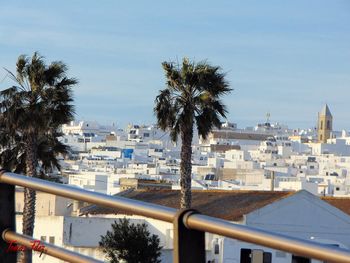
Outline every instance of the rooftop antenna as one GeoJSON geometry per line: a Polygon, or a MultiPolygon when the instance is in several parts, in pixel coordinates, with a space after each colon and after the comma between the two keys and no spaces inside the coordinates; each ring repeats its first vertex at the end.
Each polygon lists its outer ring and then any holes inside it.
{"type": "Polygon", "coordinates": [[[271,116],[269,112],[267,112],[266,115],[266,123],[269,123],[270,121],[270,116],[271,116]]]}

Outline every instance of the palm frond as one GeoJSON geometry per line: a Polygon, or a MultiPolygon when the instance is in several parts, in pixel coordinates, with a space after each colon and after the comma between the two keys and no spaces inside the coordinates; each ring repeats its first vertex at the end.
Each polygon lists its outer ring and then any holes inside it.
{"type": "Polygon", "coordinates": [[[52,62],[50,65],[46,65],[44,59],[39,53],[35,52],[31,58],[24,55],[19,56],[16,66],[17,77],[12,72],[7,71],[9,75],[18,86],[13,86],[0,92],[0,147],[2,150],[0,154],[0,162],[1,166],[17,172],[25,172],[28,147],[31,138],[35,138],[34,152],[36,152],[38,168],[42,172],[47,172],[53,169],[59,169],[59,163],[56,157],[60,154],[67,154],[69,147],[61,143],[57,138],[62,135],[57,131],[60,125],[64,124],[73,119],[74,112],[73,97],[71,88],[77,83],[77,79],[66,77],[67,66],[63,63],[59,61],[52,62]]]}
{"type": "Polygon", "coordinates": [[[163,62],[162,66],[164,70],[166,79],[166,88],[160,91],[158,96],[156,97],[154,111],[160,128],[170,130],[173,139],[177,138],[178,133],[186,126],[196,124],[200,135],[205,138],[213,128],[221,126],[220,118],[226,118],[227,110],[224,104],[221,102],[220,97],[233,91],[226,80],[226,74],[222,72],[220,67],[211,65],[206,61],[202,61],[197,63],[191,62],[188,58],[184,58],[181,64],[172,62],[163,62]]]}

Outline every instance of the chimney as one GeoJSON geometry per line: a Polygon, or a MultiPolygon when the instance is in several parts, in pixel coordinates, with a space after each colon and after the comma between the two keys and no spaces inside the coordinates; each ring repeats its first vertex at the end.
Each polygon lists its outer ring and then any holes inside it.
{"type": "Polygon", "coordinates": [[[74,200],[73,199],[72,215],[73,216],[78,216],[79,214],[79,209],[83,206],[83,202],[82,201],[74,200]]]}

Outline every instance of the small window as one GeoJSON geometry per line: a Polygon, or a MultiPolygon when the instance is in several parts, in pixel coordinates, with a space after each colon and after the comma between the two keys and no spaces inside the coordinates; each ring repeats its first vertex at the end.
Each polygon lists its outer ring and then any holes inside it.
{"type": "Polygon", "coordinates": [[[331,129],[330,125],[330,121],[328,119],[327,124],[327,129],[330,130],[331,129]]]}
{"type": "Polygon", "coordinates": [[[262,250],[257,249],[253,250],[249,249],[244,249],[244,247],[241,251],[240,263],[249,263],[256,262],[267,263],[271,263],[272,261],[272,254],[269,252],[265,252],[262,250]]]}
{"type": "Polygon", "coordinates": [[[339,191],[341,189],[338,187],[336,187],[336,191],[339,191]]]}
{"type": "Polygon", "coordinates": [[[251,249],[243,249],[245,248],[241,249],[240,258],[240,263],[250,263],[251,261],[251,249]]]}
{"type": "Polygon", "coordinates": [[[308,258],[307,258],[299,256],[292,255],[292,263],[309,263],[312,261],[308,258]]]}
{"type": "Polygon", "coordinates": [[[40,239],[41,241],[46,242],[46,236],[41,236],[40,239]]]}
{"type": "Polygon", "coordinates": [[[323,121],[321,121],[320,124],[320,128],[322,131],[323,127],[323,121]]]}
{"type": "Polygon", "coordinates": [[[264,252],[263,255],[263,263],[271,263],[272,261],[272,253],[266,252],[264,252]]]}
{"type": "Polygon", "coordinates": [[[55,244],[55,237],[54,236],[50,236],[49,239],[49,243],[54,244],[55,244]]]}
{"type": "Polygon", "coordinates": [[[218,255],[219,253],[219,244],[215,244],[214,247],[214,254],[218,255]]]}

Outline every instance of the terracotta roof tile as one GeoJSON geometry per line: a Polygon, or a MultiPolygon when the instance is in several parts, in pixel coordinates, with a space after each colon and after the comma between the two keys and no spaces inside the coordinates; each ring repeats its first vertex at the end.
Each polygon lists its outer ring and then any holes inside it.
{"type": "MultiPolygon", "coordinates": [[[[243,216],[244,215],[288,196],[295,192],[281,192],[259,191],[223,191],[212,191],[192,190],[192,200],[193,208],[197,209],[203,214],[227,220],[234,221],[242,220],[243,216]]],[[[132,191],[128,191],[119,195],[129,198],[175,208],[179,208],[180,191],[169,190],[151,191],[134,190],[132,191]]],[[[92,205],[81,209],[81,215],[94,214],[132,214],[121,210],[100,207],[92,205]]]]}
{"type": "Polygon", "coordinates": [[[345,213],[349,215],[350,215],[350,198],[346,197],[322,197],[321,199],[332,205],[345,213]]]}

